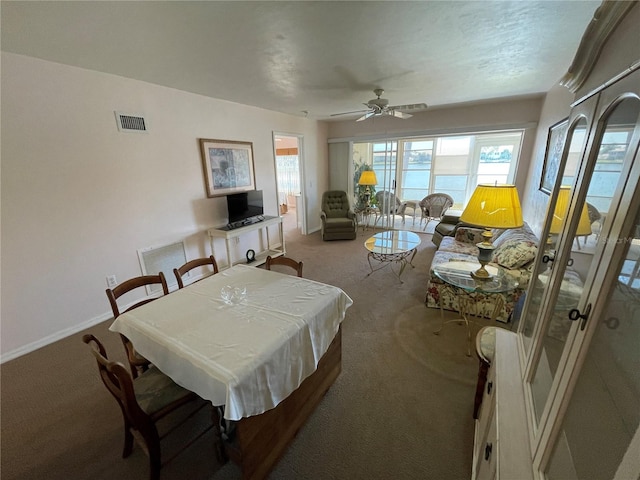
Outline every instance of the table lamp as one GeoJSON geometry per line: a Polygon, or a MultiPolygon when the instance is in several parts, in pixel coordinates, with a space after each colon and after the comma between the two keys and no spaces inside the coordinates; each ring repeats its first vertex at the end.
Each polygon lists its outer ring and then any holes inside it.
{"type": "Polygon", "coordinates": [[[365,202],[365,206],[368,207],[370,206],[370,197],[371,193],[369,187],[378,184],[376,176],[375,171],[371,170],[364,170],[361,174],[359,181],[358,180],[358,185],[366,186],[364,196],[365,202]]]}
{"type": "Polygon", "coordinates": [[[491,275],[486,269],[486,265],[491,261],[494,248],[492,241],[492,228],[516,228],[524,225],[518,193],[514,185],[480,184],[476,188],[460,218],[463,222],[483,227],[483,242],[476,244],[479,250],[478,260],[482,267],[470,274],[476,279],[490,279],[491,275]]]}
{"type": "MultiPolygon", "coordinates": [[[[561,232],[563,223],[569,208],[571,197],[571,186],[561,186],[558,195],[549,231],[549,237],[547,241],[550,248],[552,245],[551,235],[557,235],[561,232]]],[[[581,236],[590,235],[592,231],[586,203],[583,206],[575,236],[581,236]]]]}

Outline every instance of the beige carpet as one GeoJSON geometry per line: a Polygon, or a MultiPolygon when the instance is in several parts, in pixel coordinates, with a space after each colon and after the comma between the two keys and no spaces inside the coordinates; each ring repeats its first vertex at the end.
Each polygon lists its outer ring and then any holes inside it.
{"type": "MultiPolygon", "coordinates": [[[[435,249],[428,234],[421,234],[422,242],[412,268],[406,268],[401,282],[387,266],[371,275],[363,242],[372,232],[359,230],[357,240],[322,242],[318,233],[303,237],[292,231],[287,232],[287,255],[303,261],[305,277],[339,286],[355,301],[343,322],[343,371],[269,478],[280,479],[469,479],[474,426],[472,416],[477,360],[466,356],[465,329],[456,323],[448,324],[438,337],[432,333],[440,323],[439,311],[426,308],[423,303],[429,265],[435,249]]],[[[122,459],[122,419],[117,406],[100,381],[95,363],[81,339],[82,332],[1,366],[1,479],[143,479],[148,477],[147,458],[138,446],[130,458],[122,459]]],[[[218,465],[212,454],[210,433],[163,468],[162,479],[240,479],[240,471],[234,464],[218,465]]],[[[118,338],[107,330],[109,321],[88,330],[103,340],[110,356],[123,360],[123,348],[118,338]]],[[[455,318],[455,314],[447,311],[445,319],[455,318]]],[[[166,444],[165,451],[171,450],[174,444],[166,444]]],[[[103,309],[109,309],[106,297],[103,309]]]]}

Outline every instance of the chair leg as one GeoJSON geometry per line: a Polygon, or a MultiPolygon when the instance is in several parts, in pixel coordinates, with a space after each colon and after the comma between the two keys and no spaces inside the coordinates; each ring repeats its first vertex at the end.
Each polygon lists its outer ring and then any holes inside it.
{"type": "Polygon", "coordinates": [[[144,436],[148,451],[149,456],[150,472],[149,480],[159,480],[160,476],[161,462],[161,453],[160,440],[157,431],[153,432],[147,432],[144,436]]]}
{"type": "Polygon", "coordinates": [[[125,435],[124,442],[124,446],[122,456],[124,459],[131,455],[133,448],[133,441],[134,439],[131,430],[131,426],[125,417],[124,424],[124,431],[125,435]]]}

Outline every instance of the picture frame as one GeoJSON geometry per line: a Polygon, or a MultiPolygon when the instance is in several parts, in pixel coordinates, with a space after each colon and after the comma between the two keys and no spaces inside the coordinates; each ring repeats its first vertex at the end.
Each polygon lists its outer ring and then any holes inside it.
{"type": "Polygon", "coordinates": [[[211,139],[199,139],[202,158],[207,197],[212,198],[245,191],[255,190],[255,180],[252,142],[211,139]]]}
{"type": "Polygon", "coordinates": [[[568,126],[568,117],[551,126],[549,129],[540,185],[540,190],[546,194],[550,194],[554,187],[558,173],[563,150],[566,139],[568,126]]]}

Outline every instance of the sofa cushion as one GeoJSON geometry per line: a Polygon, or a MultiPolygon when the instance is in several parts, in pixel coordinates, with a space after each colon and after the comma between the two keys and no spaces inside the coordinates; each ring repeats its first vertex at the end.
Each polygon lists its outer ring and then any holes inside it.
{"type": "Polygon", "coordinates": [[[354,230],[355,221],[350,218],[343,217],[331,218],[331,217],[326,219],[325,225],[325,229],[334,231],[343,229],[348,230],[354,230]]]}
{"type": "Polygon", "coordinates": [[[493,251],[493,262],[509,269],[518,269],[528,264],[535,258],[537,251],[537,246],[533,241],[513,238],[502,243],[493,251]]]}

